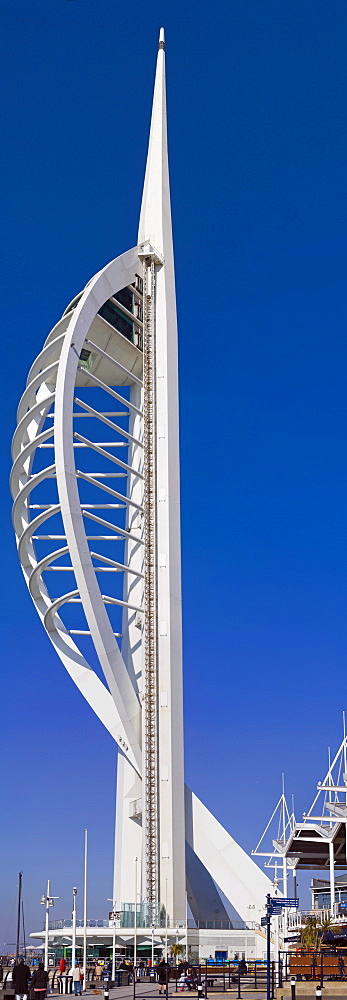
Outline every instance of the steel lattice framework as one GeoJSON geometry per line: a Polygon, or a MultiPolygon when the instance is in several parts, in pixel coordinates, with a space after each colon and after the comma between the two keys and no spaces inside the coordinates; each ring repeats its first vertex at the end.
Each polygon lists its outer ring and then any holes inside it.
{"type": "Polygon", "coordinates": [[[145,575],[144,671],[145,747],[144,780],[145,789],[144,802],[146,872],[146,898],[150,903],[153,915],[159,901],[158,888],[158,715],[157,711],[158,689],[157,603],[156,554],[156,411],[155,388],[155,315],[153,304],[155,285],[155,259],[148,259],[144,264],[144,310],[143,314],[144,322],[144,474],[145,478],[144,505],[145,575]]]}

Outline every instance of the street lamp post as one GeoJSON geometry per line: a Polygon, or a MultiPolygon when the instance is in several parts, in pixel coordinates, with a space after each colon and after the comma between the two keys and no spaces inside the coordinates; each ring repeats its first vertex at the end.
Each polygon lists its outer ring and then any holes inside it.
{"type": "Polygon", "coordinates": [[[188,959],[188,899],[187,892],[186,890],[185,897],[185,911],[186,909],[185,916],[186,920],[185,935],[185,960],[187,963],[188,959]]]}
{"type": "Polygon", "coordinates": [[[116,929],[116,900],[107,899],[113,903],[113,908],[111,916],[112,922],[112,948],[113,952],[112,961],[112,980],[114,984],[115,978],[115,951],[116,929]]]}
{"type": "Polygon", "coordinates": [[[76,961],[76,903],[77,889],[75,886],[73,889],[73,899],[72,922],[72,956],[71,961],[72,969],[76,968],[75,967],[76,961]]]}
{"type": "Polygon", "coordinates": [[[113,984],[115,981],[115,942],[116,938],[115,927],[115,901],[113,904],[113,922],[112,945],[112,978],[113,984]]]}
{"type": "Polygon", "coordinates": [[[88,830],[85,829],[84,858],[84,900],[83,923],[83,991],[85,991],[87,987],[87,871],[88,849],[88,830]]]}
{"type": "Polygon", "coordinates": [[[165,958],[166,964],[168,961],[168,924],[167,901],[167,896],[168,880],[166,877],[165,882],[165,958]]]}
{"type": "Polygon", "coordinates": [[[137,951],[137,871],[138,859],[136,856],[135,861],[135,894],[134,925],[134,984],[136,980],[136,973],[137,951]]]}
{"type": "Polygon", "coordinates": [[[44,965],[46,972],[48,969],[48,959],[49,937],[49,908],[54,905],[54,900],[60,897],[52,897],[50,894],[50,881],[48,878],[47,885],[47,891],[46,895],[43,895],[41,899],[41,905],[45,905],[46,909],[45,918],[45,944],[44,965]]]}
{"type": "Polygon", "coordinates": [[[155,926],[153,923],[151,926],[152,939],[151,944],[151,963],[152,969],[154,966],[154,934],[155,926]]]}

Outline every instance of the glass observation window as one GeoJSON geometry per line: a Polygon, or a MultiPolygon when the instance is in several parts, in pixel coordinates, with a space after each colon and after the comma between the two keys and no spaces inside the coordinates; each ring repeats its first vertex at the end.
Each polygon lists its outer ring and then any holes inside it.
{"type": "Polygon", "coordinates": [[[134,338],[133,333],[133,323],[126,317],[122,313],[112,301],[108,300],[99,310],[99,314],[117,330],[130,341],[133,342],[134,338]]]}
{"type": "Polygon", "coordinates": [[[92,366],[93,357],[91,352],[84,348],[81,350],[80,357],[80,365],[84,368],[91,370],[92,366]]]}
{"type": "Polygon", "coordinates": [[[114,294],[113,298],[115,299],[129,311],[133,313],[133,295],[129,289],[126,287],[114,294]]]}

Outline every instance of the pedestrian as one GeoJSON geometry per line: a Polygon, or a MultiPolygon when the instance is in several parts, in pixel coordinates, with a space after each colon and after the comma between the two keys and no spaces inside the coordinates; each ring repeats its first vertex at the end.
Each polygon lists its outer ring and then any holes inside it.
{"type": "Polygon", "coordinates": [[[72,971],[72,976],[74,992],[75,996],[83,994],[82,993],[81,971],[82,972],[79,962],[72,971]]]}
{"type": "Polygon", "coordinates": [[[165,993],[165,989],[162,987],[166,987],[168,976],[168,966],[163,957],[157,968],[157,972],[159,987],[159,994],[165,993]]]}
{"type": "Polygon", "coordinates": [[[42,962],[40,962],[37,969],[34,973],[31,985],[35,995],[35,1000],[44,1000],[46,993],[48,981],[48,972],[44,970],[44,966],[42,962]]]}
{"type": "Polygon", "coordinates": [[[98,962],[96,966],[95,971],[96,980],[100,981],[101,979],[102,972],[102,968],[99,962],[98,962]]]}
{"type": "Polygon", "coordinates": [[[140,977],[144,976],[145,967],[144,965],[144,961],[141,959],[139,962],[139,975],[140,977]]]}
{"type": "Polygon", "coordinates": [[[27,1000],[28,992],[28,984],[31,974],[29,967],[24,962],[23,957],[20,957],[17,965],[15,965],[12,971],[12,980],[16,996],[16,1000],[27,1000]]]}

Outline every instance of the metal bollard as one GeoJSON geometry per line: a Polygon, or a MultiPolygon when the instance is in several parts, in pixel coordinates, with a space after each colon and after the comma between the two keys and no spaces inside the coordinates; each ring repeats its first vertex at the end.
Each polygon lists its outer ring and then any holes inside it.
{"type": "Polygon", "coordinates": [[[106,984],[104,988],[104,1000],[109,1000],[109,991],[108,984],[106,984]]]}
{"type": "Polygon", "coordinates": [[[202,983],[198,984],[197,989],[198,994],[198,998],[203,998],[204,996],[202,983]]]}
{"type": "Polygon", "coordinates": [[[296,996],[296,980],[294,976],[291,976],[290,984],[291,986],[291,1000],[295,1000],[296,996]]]}
{"type": "Polygon", "coordinates": [[[322,996],[322,987],[319,983],[316,987],[316,992],[315,990],[316,996],[316,1000],[321,1000],[322,996]]]}

